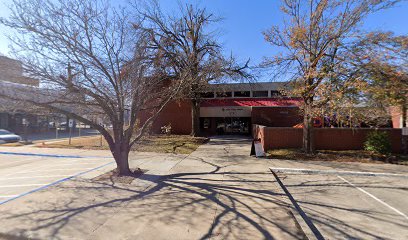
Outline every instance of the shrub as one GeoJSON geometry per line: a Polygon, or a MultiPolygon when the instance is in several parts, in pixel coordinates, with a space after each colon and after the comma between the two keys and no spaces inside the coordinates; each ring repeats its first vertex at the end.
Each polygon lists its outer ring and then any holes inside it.
{"type": "Polygon", "coordinates": [[[387,154],[391,153],[391,144],[389,140],[388,134],[385,132],[374,131],[376,132],[372,132],[367,135],[367,139],[364,144],[364,146],[365,150],[377,153],[383,154],[387,154]]]}

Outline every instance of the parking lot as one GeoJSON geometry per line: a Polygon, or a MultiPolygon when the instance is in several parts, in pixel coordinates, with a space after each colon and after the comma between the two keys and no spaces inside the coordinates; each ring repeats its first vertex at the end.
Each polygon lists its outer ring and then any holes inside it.
{"type": "MultiPolygon", "coordinates": [[[[271,167],[271,171],[280,182],[281,187],[292,200],[293,211],[297,212],[303,229],[307,229],[312,236],[318,239],[408,239],[408,175],[405,170],[406,166],[395,166],[383,165],[398,171],[386,172],[381,172],[377,169],[373,172],[356,170],[349,166],[350,169],[342,169],[328,168],[328,164],[317,166],[310,163],[309,168],[277,167],[271,167]]],[[[343,163],[343,167],[349,165],[343,163]]]]}
{"type": "Polygon", "coordinates": [[[83,175],[102,168],[113,166],[113,160],[108,151],[89,151],[70,149],[64,149],[62,154],[60,149],[43,149],[24,147],[13,148],[5,147],[0,147],[0,205],[20,197],[44,188],[61,182],[69,179],[73,177],[83,175]]]}

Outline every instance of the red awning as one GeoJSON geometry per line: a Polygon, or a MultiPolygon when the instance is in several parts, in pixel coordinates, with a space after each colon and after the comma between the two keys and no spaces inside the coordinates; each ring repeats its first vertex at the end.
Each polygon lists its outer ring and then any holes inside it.
{"type": "Polygon", "coordinates": [[[260,106],[275,107],[280,107],[299,106],[301,100],[297,98],[226,98],[224,99],[206,99],[202,101],[201,106],[204,107],[212,107],[235,106],[251,106],[256,107],[260,106]]]}

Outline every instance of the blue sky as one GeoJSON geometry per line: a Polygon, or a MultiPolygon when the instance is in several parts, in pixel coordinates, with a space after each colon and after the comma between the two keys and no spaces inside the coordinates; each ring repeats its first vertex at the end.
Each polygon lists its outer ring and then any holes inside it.
{"type": "MultiPolygon", "coordinates": [[[[164,9],[171,11],[176,11],[179,3],[197,3],[201,6],[205,7],[216,15],[225,18],[218,26],[221,33],[220,40],[224,45],[227,53],[231,52],[242,61],[251,58],[252,65],[260,62],[264,56],[270,56],[278,51],[263,40],[262,31],[273,25],[279,25],[282,21],[282,15],[279,9],[280,1],[276,0],[197,0],[160,0],[160,3],[164,9]]],[[[399,3],[396,7],[382,11],[368,17],[364,23],[363,28],[370,31],[375,30],[382,30],[393,31],[399,34],[408,34],[408,0],[399,3]]],[[[8,47],[9,43],[4,35],[9,30],[0,25],[0,52],[8,56],[8,47]]],[[[12,0],[0,0],[0,17],[7,17],[9,12],[4,6],[4,4],[9,4],[12,0]]],[[[121,0],[122,4],[126,4],[126,0],[121,0]]]]}

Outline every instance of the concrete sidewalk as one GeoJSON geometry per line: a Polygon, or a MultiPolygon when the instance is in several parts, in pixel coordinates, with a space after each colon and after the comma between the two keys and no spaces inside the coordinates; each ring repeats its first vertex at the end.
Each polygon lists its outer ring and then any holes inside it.
{"type": "Polygon", "coordinates": [[[0,206],[2,217],[0,221],[0,238],[27,237],[41,239],[301,239],[303,235],[289,212],[282,192],[276,184],[268,168],[271,164],[268,160],[249,157],[250,144],[249,140],[229,139],[214,139],[190,155],[160,155],[130,160],[133,167],[138,166],[149,171],[128,185],[94,181],[82,178],[75,179],[0,206]]]}

